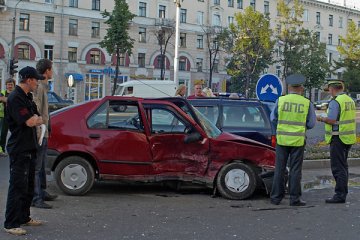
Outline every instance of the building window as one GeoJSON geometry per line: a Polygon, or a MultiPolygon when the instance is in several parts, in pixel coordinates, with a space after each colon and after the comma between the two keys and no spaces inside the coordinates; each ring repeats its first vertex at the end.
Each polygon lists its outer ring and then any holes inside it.
{"type": "Polygon", "coordinates": [[[308,9],[304,9],[303,14],[303,21],[308,22],[309,20],[309,13],[308,9]]]}
{"type": "Polygon", "coordinates": [[[68,50],[68,61],[71,62],[77,62],[77,48],[75,47],[69,47],[68,50]]]}
{"type": "Polygon", "coordinates": [[[185,71],[186,69],[186,59],[184,58],[180,58],[179,63],[179,70],[181,71],[185,71]]]}
{"type": "Polygon", "coordinates": [[[78,20],[76,19],[69,19],[69,35],[76,36],[77,36],[78,28],[78,20]]]}
{"type": "Polygon", "coordinates": [[[97,64],[99,65],[101,61],[100,62],[101,58],[101,55],[100,50],[91,50],[90,53],[90,64],[97,64]]]}
{"type": "Polygon", "coordinates": [[[282,25],[278,24],[276,26],[276,32],[277,34],[281,34],[281,26],[282,25]]]}
{"type": "Polygon", "coordinates": [[[228,16],[228,25],[235,23],[234,22],[234,17],[232,16],[228,16]]]}
{"type": "Polygon", "coordinates": [[[276,66],[276,73],[277,77],[281,77],[281,66],[276,66]]]}
{"type": "Polygon", "coordinates": [[[187,14],[187,10],[185,9],[181,9],[180,16],[180,23],[186,23],[187,14]]]}
{"type": "Polygon", "coordinates": [[[320,25],[321,17],[321,13],[320,12],[316,12],[316,24],[320,25]]]}
{"type": "Polygon", "coordinates": [[[139,2],[139,16],[142,17],[146,17],[146,11],[147,3],[143,2],[139,2]]]}
{"type": "Polygon", "coordinates": [[[234,7],[234,0],[228,0],[228,7],[234,7]]]}
{"type": "Polygon", "coordinates": [[[264,1],[264,13],[266,14],[270,14],[270,10],[269,1],[264,1]]]}
{"type": "Polygon", "coordinates": [[[30,15],[28,14],[21,13],[20,16],[19,26],[19,30],[28,31],[29,31],[30,15]]]}
{"type": "Polygon", "coordinates": [[[84,94],[85,101],[89,101],[89,100],[102,98],[104,93],[104,75],[102,74],[86,74],[85,83],[85,87],[84,91],[85,95],[84,94]]]}
{"type": "Polygon", "coordinates": [[[29,45],[25,44],[19,44],[18,47],[18,59],[20,59],[29,60],[30,58],[30,49],[29,45]]]}
{"type": "Polygon", "coordinates": [[[316,32],[315,35],[316,33],[316,39],[319,43],[321,39],[320,36],[320,32],[316,32]]]}
{"type": "Polygon", "coordinates": [[[139,28],[139,42],[146,43],[146,28],[140,27],[139,28]]]}
{"type": "Polygon", "coordinates": [[[92,10],[95,10],[100,11],[100,0],[92,0],[92,10]]]}
{"type": "Polygon", "coordinates": [[[332,61],[332,53],[330,52],[328,56],[328,61],[331,65],[332,61]]]}
{"type": "Polygon", "coordinates": [[[203,39],[204,41],[203,37],[204,39],[203,35],[197,35],[197,48],[202,49],[203,49],[203,39]]]}
{"type": "Polygon", "coordinates": [[[332,38],[333,38],[332,34],[329,34],[328,37],[328,44],[331,45],[332,45],[332,38]]]}
{"type": "Polygon", "coordinates": [[[239,9],[243,9],[243,0],[237,0],[237,8],[239,9]]]}
{"type": "Polygon", "coordinates": [[[203,25],[204,19],[204,12],[200,11],[198,11],[197,14],[197,24],[199,25],[203,25]]]}
{"type": "Polygon", "coordinates": [[[45,45],[44,48],[44,58],[51,60],[53,60],[53,46],[51,45],[45,45]]]}
{"type": "Polygon", "coordinates": [[[45,3],[49,3],[49,4],[53,3],[53,0],[45,0],[45,3]]]}
{"type": "Polygon", "coordinates": [[[214,4],[216,5],[220,5],[220,0],[214,0],[214,4]]]}
{"type": "Polygon", "coordinates": [[[92,35],[91,33],[92,38],[99,38],[100,36],[100,22],[92,22],[92,35]]]}
{"type": "Polygon", "coordinates": [[[196,62],[197,72],[202,72],[203,70],[203,59],[201,58],[197,58],[196,62]]]}
{"type": "Polygon", "coordinates": [[[339,28],[343,28],[343,17],[339,17],[339,28]]]}
{"type": "Polygon", "coordinates": [[[45,17],[45,32],[49,33],[53,33],[54,31],[54,17],[46,16],[45,17]]]}
{"type": "Polygon", "coordinates": [[[333,15],[329,15],[329,26],[333,26],[333,15]]]}
{"type": "Polygon", "coordinates": [[[250,5],[255,11],[256,7],[256,0],[250,0],[250,5]]]}
{"type": "Polygon", "coordinates": [[[180,33],[180,47],[186,47],[186,33],[180,33]]]}
{"type": "Polygon", "coordinates": [[[342,42],[340,37],[338,37],[338,46],[342,46],[342,42]]]}
{"type": "Polygon", "coordinates": [[[119,66],[125,66],[125,54],[124,53],[120,53],[119,58],[119,66]]]}
{"type": "Polygon", "coordinates": [[[166,17],[165,12],[166,14],[166,6],[162,5],[159,5],[159,18],[165,18],[166,17]]]}
{"type": "Polygon", "coordinates": [[[221,16],[218,14],[214,14],[213,17],[213,25],[216,26],[221,26],[221,16]]]}
{"type": "Polygon", "coordinates": [[[138,53],[138,66],[144,68],[145,66],[145,53],[138,53]]]}
{"type": "Polygon", "coordinates": [[[219,71],[219,60],[216,59],[213,64],[213,72],[218,73],[219,71]]]}
{"type": "Polygon", "coordinates": [[[69,0],[69,7],[79,8],[78,7],[78,0],[69,0]]]}

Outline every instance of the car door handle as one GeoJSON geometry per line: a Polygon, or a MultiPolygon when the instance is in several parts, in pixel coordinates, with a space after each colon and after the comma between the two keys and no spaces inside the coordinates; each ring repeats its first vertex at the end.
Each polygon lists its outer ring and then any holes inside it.
{"type": "Polygon", "coordinates": [[[89,134],[89,137],[95,139],[100,138],[100,134],[89,134]]]}

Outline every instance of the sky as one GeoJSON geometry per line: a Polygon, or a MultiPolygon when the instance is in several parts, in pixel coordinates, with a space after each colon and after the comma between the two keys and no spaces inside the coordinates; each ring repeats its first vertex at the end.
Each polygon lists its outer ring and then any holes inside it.
{"type": "MultiPolygon", "coordinates": [[[[360,0],[334,0],[330,0],[330,4],[331,3],[343,6],[344,5],[344,1],[346,2],[346,7],[350,8],[354,8],[354,7],[359,10],[360,10],[360,0]]],[[[318,0],[324,2],[329,2],[329,0],[318,0]]]]}

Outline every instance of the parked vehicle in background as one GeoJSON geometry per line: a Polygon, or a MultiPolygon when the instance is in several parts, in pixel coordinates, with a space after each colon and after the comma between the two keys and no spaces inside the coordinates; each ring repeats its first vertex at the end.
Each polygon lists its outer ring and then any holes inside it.
{"type": "Polygon", "coordinates": [[[133,80],[120,84],[117,88],[115,94],[117,96],[124,96],[131,97],[129,96],[147,98],[172,97],[175,96],[176,89],[176,85],[174,81],[158,80],[133,80]]]}
{"type": "Polygon", "coordinates": [[[329,103],[331,99],[331,97],[326,97],[328,98],[316,101],[313,103],[316,110],[326,110],[328,107],[329,103]]]}
{"type": "Polygon", "coordinates": [[[209,119],[214,124],[221,130],[258,141],[271,146],[275,148],[276,142],[276,131],[275,127],[270,120],[270,113],[275,104],[272,102],[262,102],[258,100],[241,98],[241,99],[221,98],[201,98],[188,100],[189,102],[209,119]]]}
{"type": "Polygon", "coordinates": [[[183,98],[148,99],[129,97],[107,96],[103,98],[86,102],[51,114],[51,125],[52,133],[49,139],[47,169],[54,172],[54,177],[59,188],[64,192],[71,195],[85,195],[91,188],[95,180],[116,180],[144,182],[184,182],[200,184],[218,191],[223,197],[231,199],[244,199],[250,197],[257,188],[271,189],[275,158],[275,152],[272,147],[249,139],[221,131],[183,98]],[[125,110],[121,113],[113,110],[120,107],[125,110]]]}
{"type": "Polygon", "coordinates": [[[62,98],[54,92],[50,91],[47,94],[48,98],[49,108],[49,112],[52,112],[59,109],[69,106],[74,104],[72,100],[66,100],[62,98]]]}

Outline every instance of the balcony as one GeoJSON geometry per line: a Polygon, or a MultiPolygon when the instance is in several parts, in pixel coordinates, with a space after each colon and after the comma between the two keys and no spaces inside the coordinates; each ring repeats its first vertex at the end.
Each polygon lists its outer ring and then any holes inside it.
{"type": "Polygon", "coordinates": [[[155,26],[166,27],[167,27],[171,28],[175,26],[175,21],[173,19],[163,18],[159,18],[155,19],[155,26]]]}

